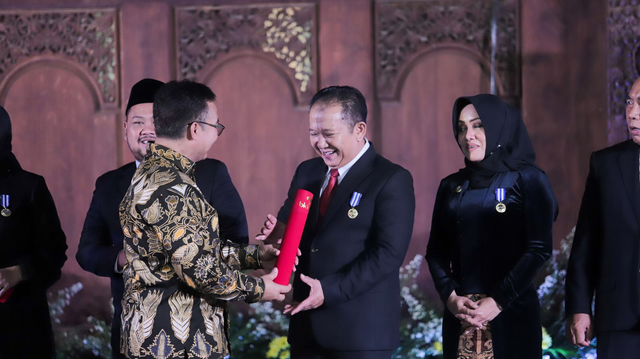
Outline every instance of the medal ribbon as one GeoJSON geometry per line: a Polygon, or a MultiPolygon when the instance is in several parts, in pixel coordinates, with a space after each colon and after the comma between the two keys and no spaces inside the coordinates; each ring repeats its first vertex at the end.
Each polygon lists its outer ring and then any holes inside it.
{"type": "Polygon", "coordinates": [[[2,204],[3,207],[6,208],[9,206],[10,200],[10,196],[5,194],[2,194],[1,198],[2,204]]]}
{"type": "Polygon", "coordinates": [[[501,203],[504,201],[505,197],[505,189],[503,188],[497,188],[495,193],[496,195],[496,200],[501,203]]]}
{"type": "Polygon", "coordinates": [[[350,201],[350,204],[352,208],[358,205],[362,197],[362,194],[357,192],[354,192],[350,201]]]}

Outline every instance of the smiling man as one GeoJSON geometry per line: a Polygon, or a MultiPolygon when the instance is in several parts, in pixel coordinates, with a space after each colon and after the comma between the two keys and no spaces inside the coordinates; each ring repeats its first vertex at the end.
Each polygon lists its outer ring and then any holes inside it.
{"type": "Polygon", "coordinates": [[[627,97],[626,118],[631,139],[591,154],[589,173],[577,223],[574,242],[567,270],[566,291],[567,337],[570,343],[581,347],[590,345],[593,338],[597,336],[598,359],[637,357],[640,350],[640,302],[637,297],[640,292],[640,94],[640,80],[636,80],[627,97]],[[592,307],[594,293],[596,298],[594,313],[592,307]]]}
{"type": "MultiPolygon", "coordinates": [[[[147,152],[148,143],[156,140],[153,112],[153,101],[155,94],[165,83],[152,79],[144,79],[133,85],[126,109],[124,125],[125,140],[135,160],[117,169],[107,172],[97,179],[93,197],[85,221],[76,258],[82,268],[99,276],[111,277],[111,291],[113,298],[114,316],[112,322],[112,338],[113,358],[125,358],[119,353],[120,343],[120,325],[122,308],[121,304],[124,288],[122,274],[125,258],[123,250],[123,234],[118,215],[118,209],[137,167],[143,160],[147,152]]],[[[245,245],[248,241],[247,221],[242,201],[230,177],[225,164],[215,159],[204,159],[196,164],[196,182],[206,199],[218,211],[221,238],[229,239],[245,245]]],[[[217,130],[220,135],[223,130],[217,130]]]]}
{"type": "Polygon", "coordinates": [[[310,143],[319,156],[300,164],[293,179],[286,199],[276,218],[270,215],[258,239],[265,239],[269,242],[281,238],[294,196],[298,188],[313,192],[314,198],[300,246],[302,253],[294,281],[294,302],[284,309],[292,314],[289,335],[292,358],[347,358],[388,359],[399,344],[400,296],[399,279],[399,268],[403,262],[411,237],[414,219],[415,201],[412,176],[408,171],[378,155],[366,137],[367,109],[365,99],[356,88],[345,86],[334,86],[319,90],[310,103],[309,124],[310,143]]]}

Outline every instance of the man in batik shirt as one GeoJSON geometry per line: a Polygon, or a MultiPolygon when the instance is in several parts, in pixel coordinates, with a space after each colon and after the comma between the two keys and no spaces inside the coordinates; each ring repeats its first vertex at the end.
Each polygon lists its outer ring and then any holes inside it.
{"type": "Polygon", "coordinates": [[[225,300],[241,300],[252,302],[263,300],[282,300],[291,287],[277,285],[273,281],[278,272],[274,269],[269,275],[257,278],[241,273],[245,269],[272,268],[279,251],[271,246],[241,245],[218,238],[218,213],[205,199],[195,183],[194,172],[195,162],[203,159],[224,128],[219,122],[214,94],[207,86],[190,81],[172,82],[163,86],[153,99],[157,141],[151,144],[144,161],[140,165],[120,206],[120,218],[125,238],[124,244],[127,260],[124,270],[125,290],[123,301],[121,352],[130,358],[226,358],[230,352],[225,300]]]}

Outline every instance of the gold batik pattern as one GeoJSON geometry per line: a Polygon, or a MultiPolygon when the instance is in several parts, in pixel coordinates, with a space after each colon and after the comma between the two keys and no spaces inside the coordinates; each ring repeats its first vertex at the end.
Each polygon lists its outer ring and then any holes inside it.
{"type": "Polygon", "coordinates": [[[124,235],[124,249],[127,260],[124,270],[125,291],[123,299],[121,350],[127,357],[164,359],[189,357],[208,358],[222,358],[230,353],[224,300],[259,301],[265,292],[263,280],[243,274],[241,270],[259,268],[259,246],[253,245],[243,246],[219,239],[217,211],[206,202],[193,177],[194,163],[173,150],[159,145],[151,144],[147,156],[136,171],[128,191],[120,206],[120,219],[124,235]]]}
{"type": "MultiPolygon", "coordinates": [[[[461,334],[459,338],[457,359],[494,359],[493,345],[491,333],[490,324],[488,323],[481,329],[473,329],[467,333],[466,332],[468,328],[463,325],[461,334]]],[[[487,296],[483,294],[471,294],[465,296],[475,302],[487,296]]]]}

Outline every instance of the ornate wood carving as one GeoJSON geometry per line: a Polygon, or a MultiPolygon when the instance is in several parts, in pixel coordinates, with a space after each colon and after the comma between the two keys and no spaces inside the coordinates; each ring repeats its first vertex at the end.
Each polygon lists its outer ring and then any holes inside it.
{"type": "Polygon", "coordinates": [[[118,98],[118,70],[116,13],[114,9],[98,9],[94,10],[71,11],[61,10],[39,11],[0,11],[0,62],[0,82],[2,82],[15,66],[26,60],[43,55],[59,56],[79,64],[86,69],[99,89],[104,103],[116,103],[118,98]]]}
{"type": "Polygon", "coordinates": [[[627,96],[635,80],[640,77],[640,3],[619,0],[609,0],[608,18],[607,22],[609,39],[608,79],[609,87],[609,114],[608,119],[609,143],[613,144],[629,138],[626,122],[625,104],[627,96]]]}
{"type": "MultiPolygon", "coordinates": [[[[481,54],[490,64],[491,52],[491,34],[492,0],[443,0],[409,1],[378,1],[375,6],[376,46],[376,69],[378,94],[382,98],[392,98],[397,96],[395,87],[403,67],[414,55],[438,45],[452,44],[467,47],[481,54]]],[[[496,57],[496,72],[502,83],[502,96],[516,100],[520,97],[520,72],[519,41],[518,0],[503,0],[500,5],[498,15],[498,49],[496,57]]]]}
{"type": "Polygon", "coordinates": [[[297,4],[293,6],[257,6],[207,6],[180,8],[176,9],[177,45],[179,69],[178,77],[192,79],[198,78],[202,70],[218,60],[220,56],[234,50],[248,50],[264,56],[268,56],[283,65],[295,86],[298,99],[311,96],[318,89],[315,71],[315,22],[316,16],[314,4],[297,4]]]}

